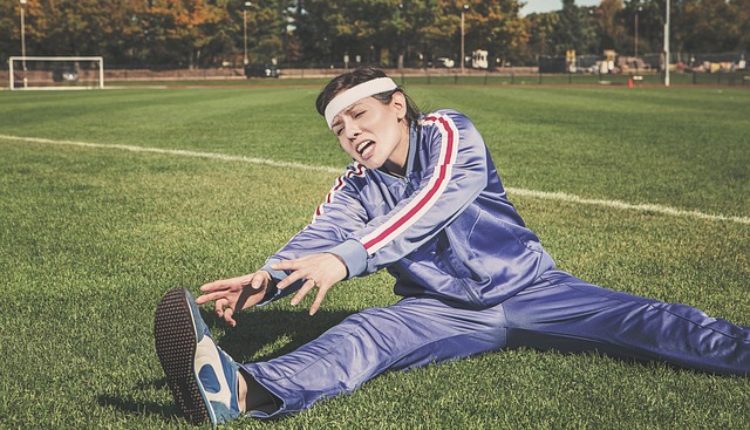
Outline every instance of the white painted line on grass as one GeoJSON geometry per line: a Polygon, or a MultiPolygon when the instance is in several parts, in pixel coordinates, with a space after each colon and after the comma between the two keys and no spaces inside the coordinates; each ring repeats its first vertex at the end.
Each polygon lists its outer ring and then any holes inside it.
{"type": "Polygon", "coordinates": [[[687,217],[713,221],[726,221],[750,225],[750,217],[733,216],[729,216],[717,214],[709,214],[694,210],[684,210],[656,204],[633,204],[617,200],[589,199],[561,192],[547,192],[522,189],[507,187],[509,193],[527,197],[560,201],[579,204],[599,206],[627,210],[632,210],[642,212],[650,212],[679,217],[687,217]]]}
{"type": "MultiPolygon", "coordinates": [[[[167,149],[129,145],[92,143],[86,142],[5,135],[0,134],[0,139],[25,142],[60,145],[65,145],[101,149],[115,149],[136,152],[152,153],[188,157],[215,159],[226,161],[234,161],[283,168],[290,168],[336,174],[340,174],[344,169],[322,166],[317,166],[292,162],[286,162],[254,157],[236,156],[218,153],[184,150],[167,149]]],[[[616,200],[591,199],[561,192],[549,192],[507,187],[507,192],[520,196],[579,204],[643,212],[650,212],[677,217],[685,217],[713,221],[723,221],[750,225],[750,217],[732,216],[717,214],[709,214],[694,210],[684,210],[656,204],[633,204],[616,200]]]]}
{"type": "Polygon", "coordinates": [[[330,167],[308,165],[300,163],[276,161],[272,160],[252,157],[238,156],[216,153],[185,150],[178,150],[136,146],[132,145],[91,143],[86,142],[63,140],[56,140],[41,138],[25,137],[6,135],[0,134],[0,139],[27,142],[47,144],[77,146],[82,147],[102,149],[116,149],[134,152],[141,152],[190,157],[216,159],[226,161],[237,161],[283,168],[303,169],[328,173],[341,173],[342,169],[337,169],[330,167]]]}

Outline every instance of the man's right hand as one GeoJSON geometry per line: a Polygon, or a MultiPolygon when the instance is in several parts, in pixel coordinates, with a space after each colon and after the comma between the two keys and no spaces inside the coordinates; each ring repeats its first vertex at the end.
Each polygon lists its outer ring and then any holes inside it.
{"type": "Polygon", "coordinates": [[[200,305],[213,301],[215,302],[215,311],[218,317],[223,318],[227,324],[232,327],[236,326],[236,322],[233,318],[234,313],[253,306],[260,302],[263,298],[270,282],[272,282],[270,274],[264,270],[249,274],[234,278],[222,280],[218,280],[204,285],[199,289],[204,293],[196,299],[196,303],[200,305]]]}

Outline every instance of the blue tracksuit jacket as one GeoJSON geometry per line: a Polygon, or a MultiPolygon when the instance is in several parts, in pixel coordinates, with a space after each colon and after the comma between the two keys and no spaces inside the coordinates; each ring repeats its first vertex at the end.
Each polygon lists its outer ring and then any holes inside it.
{"type": "MultiPolygon", "coordinates": [[[[464,307],[485,308],[499,303],[531,284],[537,277],[555,265],[535,234],[527,228],[507,196],[483,139],[466,116],[454,110],[442,110],[423,116],[411,129],[405,177],[398,177],[381,170],[371,170],[356,162],[350,164],[317,209],[313,221],[270,258],[265,268],[278,281],[287,275],[269,268],[275,261],[296,258],[312,253],[331,252],[342,258],[348,268],[348,277],[363,276],[385,267],[396,278],[395,293],[404,296],[428,295],[450,301],[464,307]]],[[[270,287],[264,302],[290,293],[301,287],[299,283],[281,293],[270,287]]]]}

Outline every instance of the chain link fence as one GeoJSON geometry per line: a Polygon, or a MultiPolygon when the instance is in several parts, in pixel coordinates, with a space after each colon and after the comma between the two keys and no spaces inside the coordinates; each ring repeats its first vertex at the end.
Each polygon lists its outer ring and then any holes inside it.
{"type": "MultiPolygon", "coordinates": [[[[621,56],[608,60],[602,56],[594,55],[576,56],[573,68],[567,57],[540,57],[538,65],[529,67],[499,67],[488,70],[476,69],[466,66],[462,72],[460,66],[448,67],[383,68],[387,73],[403,84],[448,85],[604,85],[648,86],[662,85],[664,81],[663,63],[661,54],[646,54],[637,58],[621,56]]],[[[750,88],[750,73],[747,66],[745,53],[704,54],[674,54],[670,60],[670,80],[672,85],[715,85],[745,87],[750,88]]],[[[216,67],[212,68],[172,69],[161,66],[155,67],[140,64],[135,67],[108,64],[105,58],[104,65],[104,79],[108,85],[120,82],[177,81],[209,81],[246,80],[245,71],[240,67],[216,67]]],[[[329,79],[355,67],[368,65],[363,63],[356,63],[347,68],[343,64],[314,67],[301,67],[297,65],[278,65],[281,79],[329,79]]],[[[8,69],[0,71],[0,86],[7,87],[9,82],[8,69]]],[[[36,70],[30,64],[27,73],[47,74],[53,80],[53,72],[48,70],[36,70]]],[[[15,70],[14,79],[22,79],[21,70],[15,70]]],[[[383,65],[372,64],[377,68],[383,65]]]]}

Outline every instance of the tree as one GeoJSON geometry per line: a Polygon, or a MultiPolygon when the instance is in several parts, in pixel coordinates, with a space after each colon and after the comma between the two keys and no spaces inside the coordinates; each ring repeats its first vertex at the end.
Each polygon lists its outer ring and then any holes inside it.
{"type": "MultiPolygon", "coordinates": [[[[602,49],[614,49],[622,53],[632,53],[635,15],[639,17],[639,53],[656,53],[662,51],[665,2],[661,0],[601,0],[599,7],[577,7],[573,0],[563,0],[562,11],[519,17],[520,0],[255,0],[248,12],[248,47],[251,61],[265,62],[275,58],[285,61],[339,65],[347,53],[353,66],[358,55],[364,63],[390,65],[424,65],[438,57],[458,58],[460,50],[460,19],[462,7],[467,4],[465,45],[467,54],[476,49],[487,49],[490,57],[512,62],[535,62],[537,55],[560,55],[573,48],[580,54],[601,53],[602,49]]],[[[200,67],[220,65],[225,62],[241,64],[243,48],[243,0],[29,0],[25,7],[27,54],[42,55],[104,55],[106,64],[123,66],[200,67]]],[[[671,38],[673,50],[692,53],[746,50],[750,47],[750,0],[673,0],[671,38]]],[[[0,56],[4,62],[10,54],[20,54],[20,5],[17,0],[0,1],[0,56]]]]}
{"type": "Polygon", "coordinates": [[[554,31],[549,39],[554,48],[552,49],[556,55],[563,55],[568,49],[575,49],[578,54],[595,52],[599,46],[597,38],[597,30],[595,14],[595,8],[591,7],[579,7],[575,5],[574,0],[563,0],[563,9],[558,13],[559,18],[554,31]]]}
{"type": "Polygon", "coordinates": [[[5,65],[9,57],[13,55],[21,55],[20,16],[20,4],[17,2],[7,2],[0,2],[0,62],[5,65]]]}
{"type": "Polygon", "coordinates": [[[558,25],[559,15],[557,12],[550,12],[548,13],[538,13],[527,15],[528,31],[529,35],[528,50],[526,57],[530,59],[539,55],[547,56],[555,54],[556,48],[554,44],[553,34],[558,25]]]}
{"type": "Polygon", "coordinates": [[[624,5],[622,0],[602,0],[599,6],[596,10],[596,14],[600,44],[600,52],[606,49],[612,49],[620,53],[627,52],[631,52],[625,47],[625,42],[628,38],[628,33],[625,26],[622,21],[624,5]]]}
{"type": "Polygon", "coordinates": [[[528,41],[527,27],[524,21],[519,15],[520,5],[517,0],[475,0],[470,3],[470,8],[467,14],[467,22],[470,29],[467,33],[468,53],[475,49],[487,49],[489,58],[500,58],[503,62],[514,61],[521,58],[523,49],[528,41]]]}
{"type": "Polygon", "coordinates": [[[296,31],[302,46],[305,60],[309,62],[326,62],[331,61],[334,41],[339,34],[339,26],[344,27],[346,32],[350,32],[346,26],[346,18],[343,14],[341,1],[325,1],[311,0],[304,3],[305,13],[299,15],[296,31]]]}
{"type": "Polygon", "coordinates": [[[665,11],[664,0],[626,0],[623,15],[623,22],[634,23],[636,12],[639,16],[639,53],[658,53],[662,51],[663,47],[663,30],[665,11]]]}
{"type": "Polygon", "coordinates": [[[739,23],[739,37],[737,41],[737,49],[745,53],[745,57],[747,60],[747,55],[750,51],[750,0],[732,0],[730,3],[734,9],[736,19],[739,23]]]}
{"type": "Polygon", "coordinates": [[[725,52],[737,49],[740,44],[740,23],[737,19],[737,14],[734,5],[723,0],[704,0],[698,1],[694,0],[687,2],[684,6],[684,16],[682,25],[689,25],[694,30],[684,37],[681,48],[689,52],[725,52]]]}
{"type": "Polygon", "coordinates": [[[217,35],[212,31],[223,19],[226,11],[218,6],[210,4],[203,0],[160,0],[153,2],[153,6],[149,8],[148,13],[155,18],[151,30],[159,36],[157,40],[163,42],[163,46],[169,49],[170,54],[177,57],[178,64],[186,65],[190,68],[207,63],[202,58],[206,49],[216,37],[222,38],[221,32],[217,35]]]}
{"type": "Polygon", "coordinates": [[[453,2],[443,0],[434,2],[430,4],[429,14],[430,20],[425,23],[417,32],[423,54],[425,58],[428,62],[440,57],[448,57],[458,60],[460,49],[460,8],[453,2]]]}

